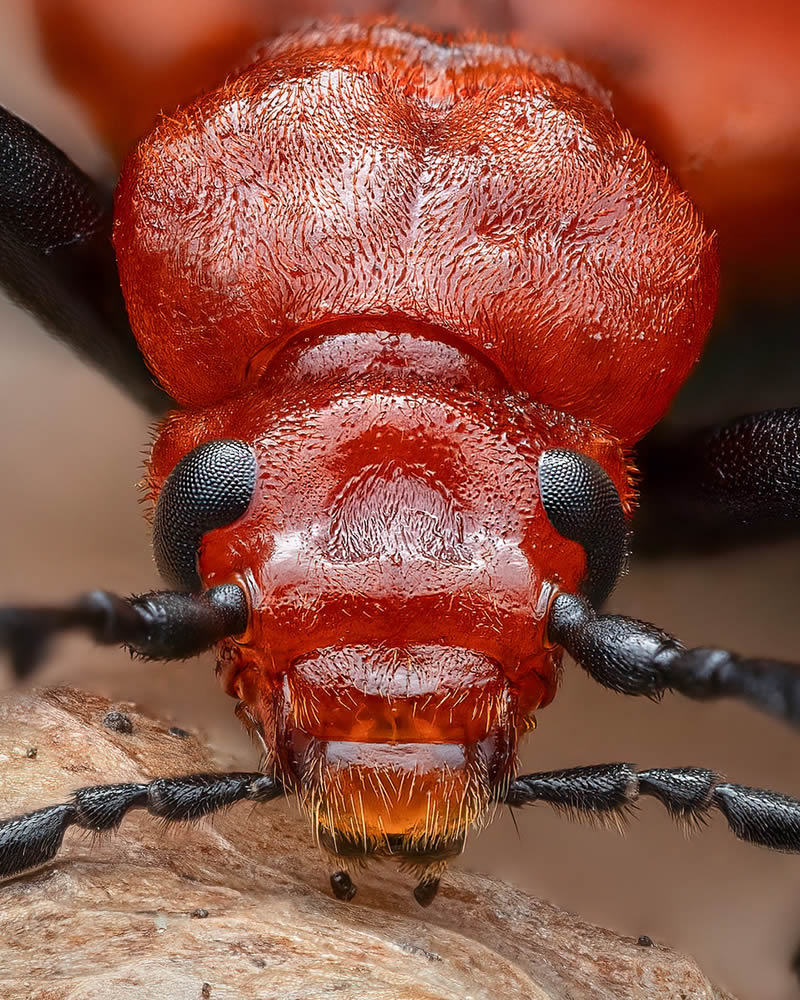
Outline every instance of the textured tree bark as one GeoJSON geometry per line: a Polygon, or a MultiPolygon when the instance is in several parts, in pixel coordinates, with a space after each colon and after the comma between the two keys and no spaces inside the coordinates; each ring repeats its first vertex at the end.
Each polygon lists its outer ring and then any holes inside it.
{"type": "MultiPolygon", "coordinates": [[[[0,885],[0,995],[6,1000],[233,1000],[312,1000],[333,995],[341,1000],[648,1000],[733,1000],[710,983],[692,960],[657,945],[648,947],[582,921],[496,880],[457,871],[450,872],[433,907],[423,912],[411,897],[409,881],[392,866],[381,865],[364,873],[354,903],[335,902],[328,890],[328,871],[292,802],[260,805],[241,803],[213,821],[167,829],[150,815],[135,811],[124,821],[120,834],[93,840],[81,831],[68,831],[61,856],[46,868],[0,885]]],[[[158,776],[215,769],[219,764],[195,738],[136,711],[72,689],[52,689],[43,692],[11,695],[0,706],[0,815],[7,816],[67,799],[71,789],[93,783],[139,781],[158,776]],[[103,721],[113,707],[131,720],[110,731],[103,721]]]]}

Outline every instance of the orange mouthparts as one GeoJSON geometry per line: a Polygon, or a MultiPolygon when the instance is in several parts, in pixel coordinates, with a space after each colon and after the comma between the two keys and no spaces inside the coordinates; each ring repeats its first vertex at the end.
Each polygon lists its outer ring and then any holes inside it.
{"type": "Polygon", "coordinates": [[[277,766],[287,782],[295,788],[321,845],[340,859],[391,856],[423,867],[459,854],[470,827],[487,819],[493,802],[500,798],[514,770],[519,726],[515,695],[499,664],[482,654],[456,647],[414,645],[400,649],[353,646],[320,650],[296,661],[285,676],[273,719],[277,766]]]}

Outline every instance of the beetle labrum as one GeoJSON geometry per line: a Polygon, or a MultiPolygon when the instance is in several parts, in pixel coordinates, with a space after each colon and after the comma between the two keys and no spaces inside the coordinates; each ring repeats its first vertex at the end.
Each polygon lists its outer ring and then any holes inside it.
{"type": "MultiPolygon", "coordinates": [[[[330,884],[341,899],[356,892],[347,869],[372,856],[391,856],[418,869],[417,901],[431,903],[446,863],[496,805],[544,802],[590,816],[616,816],[641,795],[654,796],[677,818],[698,819],[716,808],[738,837],[780,850],[800,851],[800,803],[776,793],[738,786],[703,768],[637,770],[621,763],[518,776],[517,743],[556,692],[563,649],[605,686],[633,695],[739,696],[794,723],[800,719],[800,674],[792,664],[745,659],[721,650],[689,650],[653,625],[599,612],[625,564],[634,494],[631,449],[664,412],[702,349],[717,297],[715,238],[665,170],[614,117],[606,94],[584,70],[559,57],[466,38],[446,40],[387,22],[313,26],[271,42],[222,87],[162,119],[126,159],[115,198],[114,248],[136,349],[109,286],[102,206],[89,180],[26,124],[4,115],[4,279],[16,295],[151,407],[162,399],[138,355],[176,405],[158,428],[146,476],[154,510],[154,553],[167,590],[125,599],[99,591],[64,607],[3,609],[0,634],[18,674],[33,668],[49,636],[72,628],[154,659],[179,659],[216,647],[220,680],[269,758],[265,772],[189,776],[79,790],[72,801],[0,823],[0,873],[12,875],[53,858],[69,825],[108,831],[136,806],[170,819],[192,819],[244,799],[263,801],[294,791],[336,868],[330,884]]],[[[697,488],[722,509],[765,510],[797,453],[800,422],[793,409],[742,419],[696,443],[697,488]]]]}

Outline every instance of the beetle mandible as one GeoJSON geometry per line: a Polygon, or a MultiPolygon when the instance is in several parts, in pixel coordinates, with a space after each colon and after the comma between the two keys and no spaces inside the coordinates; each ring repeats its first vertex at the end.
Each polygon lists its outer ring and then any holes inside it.
{"type": "MultiPolygon", "coordinates": [[[[417,901],[432,902],[445,864],[496,805],[543,801],[588,815],[615,815],[643,794],[657,798],[678,819],[722,811],[736,836],[778,849],[800,850],[800,804],[785,796],[732,784],[703,768],[636,770],[622,763],[518,776],[518,741],[555,693],[564,648],[603,685],[630,694],[736,695],[795,722],[800,714],[800,685],[793,665],[744,659],[720,650],[689,650],[653,625],[599,612],[625,564],[634,494],[631,448],[664,412],[702,349],[717,298],[715,237],[663,167],[614,117],[605,93],[585,70],[558,56],[376,22],[314,26],[270,42],[224,86],[162,119],[126,159],[116,194],[113,243],[135,342],[162,388],[178,404],[160,425],[148,467],[156,562],[169,589],[126,600],[100,591],[65,607],[4,610],[3,639],[20,674],[34,666],[46,636],[75,627],[154,659],[178,659],[215,647],[223,686],[237,701],[239,717],[268,750],[270,773],[188,776],[77,792],[74,800],[0,825],[0,866],[7,875],[51,859],[68,825],[112,830],[132,807],[187,820],[243,799],[263,801],[293,790],[336,866],[331,887],[343,899],[356,892],[347,867],[371,856],[391,856],[418,868],[417,901]]],[[[33,130],[7,115],[4,131],[15,153],[45,165],[38,175],[7,160],[5,185],[17,185],[4,240],[13,260],[4,280],[41,314],[46,293],[24,286],[18,265],[45,250],[57,285],[82,253],[99,269],[98,207],[91,184],[33,130]],[[53,262],[53,247],[73,249],[53,262]]],[[[703,441],[698,477],[710,503],[749,511],[765,507],[797,449],[797,411],[778,411],[735,422],[703,441]]],[[[152,402],[157,395],[143,369],[128,385],[152,402]]]]}

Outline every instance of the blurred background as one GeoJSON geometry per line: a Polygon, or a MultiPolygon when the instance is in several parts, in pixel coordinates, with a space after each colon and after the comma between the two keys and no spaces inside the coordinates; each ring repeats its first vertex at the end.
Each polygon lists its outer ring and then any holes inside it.
{"type": "MultiPolygon", "coordinates": [[[[673,419],[685,423],[767,406],[800,404],[800,332],[795,321],[800,235],[800,125],[798,72],[790,53],[800,37],[796,3],[673,3],[644,17],[645,4],[621,1],[488,4],[441,0],[415,11],[413,2],[400,7],[400,14],[437,26],[519,31],[580,53],[618,86],[621,108],[677,171],[721,233],[726,277],[722,327],[710,355],[673,419]]],[[[800,996],[790,965],[800,940],[800,860],[736,843],[718,820],[688,842],[655,803],[644,803],[624,840],[614,833],[572,825],[543,808],[518,815],[519,835],[506,814],[473,840],[460,865],[491,873],[594,921],[634,936],[644,934],[695,956],[708,976],[746,1000],[789,1000],[800,996]]],[[[96,586],[124,592],[151,589],[156,579],[136,486],[149,436],[148,419],[98,374],[88,371],[9,302],[0,303],[0,601],[54,601],[96,586]]],[[[109,176],[114,168],[97,135],[141,130],[136,111],[150,98],[130,81],[149,67],[126,62],[120,52],[149,29],[147,56],[155,80],[189,29],[202,41],[203,20],[218,17],[222,0],[197,2],[188,21],[183,3],[108,3],[104,17],[114,45],[83,75],[120,97],[116,124],[96,108],[86,114],[64,89],[81,57],[81,12],[100,6],[88,0],[5,0],[0,11],[0,103],[33,123],[91,173],[109,176]],[[36,24],[37,13],[50,24],[50,62],[58,67],[58,81],[46,67],[36,24]]],[[[568,663],[562,691],[524,747],[523,769],[542,769],[617,760],[648,766],[709,765],[741,783],[771,787],[800,797],[800,735],[735,704],[704,705],[668,698],[660,706],[609,694],[568,663]]],[[[745,653],[800,660],[800,541],[781,541],[724,554],[635,559],[610,608],[654,621],[692,645],[722,645],[745,653]]],[[[123,652],[93,650],[80,640],[64,641],[36,683],[69,683],[122,700],[132,700],[207,738],[224,762],[251,768],[257,756],[232,715],[233,704],[217,688],[210,659],[163,665],[134,662],[123,652]]],[[[252,0],[226,0],[228,58],[277,25],[274,8],[252,0]]],[[[302,0],[299,14],[321,12],[322,0],[302,0]]],[[[377,9],[365,3],[332,8],[343,12],[377,9]]]]}

